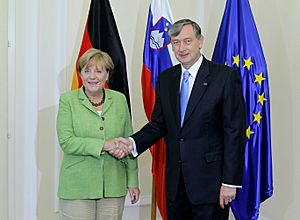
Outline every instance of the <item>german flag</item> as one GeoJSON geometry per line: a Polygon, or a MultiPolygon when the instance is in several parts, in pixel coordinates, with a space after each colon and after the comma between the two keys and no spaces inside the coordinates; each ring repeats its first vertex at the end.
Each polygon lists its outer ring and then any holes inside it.
{"type": "Polygon", "coordinates": [[[128,85],[125,54],[122,45],[120,38],[109,1],[110,0],[92,0],[90,6],[89,13],[86,24],[84,32],[80,50],[77,60],[72,82],[72,90],[80,88],[82,86],[82,82],[78,73],[77,68],[77,64],[79,57],[89,49],[93,47],[101,50],[108,53],[111,57],[114,63],[115,67],[114,71],[106,87],[123,93],[126,97],[129,108],[130,110],[130,101],[128,85]]]}

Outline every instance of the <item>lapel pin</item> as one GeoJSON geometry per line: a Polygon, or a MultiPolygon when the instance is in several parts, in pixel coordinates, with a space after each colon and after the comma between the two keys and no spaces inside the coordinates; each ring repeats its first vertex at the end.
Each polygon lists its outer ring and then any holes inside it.
{"type": "Polygon", "coordinates": [[[204,82],[203,85],[206,86],[209,84],[206,82],[204,82]]]}

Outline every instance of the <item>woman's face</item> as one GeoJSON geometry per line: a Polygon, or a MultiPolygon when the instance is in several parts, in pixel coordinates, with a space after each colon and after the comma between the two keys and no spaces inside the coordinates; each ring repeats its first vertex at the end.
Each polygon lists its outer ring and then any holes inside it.
{"type": "Polygon", "coordinates": [[[94,96],[100,94],[105,84],[109,77],[109,73],[100,63],[96,64],[86,65],[82,70],[80,74],[82,81],[83,85],[85,88],[85,92],[89,95],[94,96]]]}

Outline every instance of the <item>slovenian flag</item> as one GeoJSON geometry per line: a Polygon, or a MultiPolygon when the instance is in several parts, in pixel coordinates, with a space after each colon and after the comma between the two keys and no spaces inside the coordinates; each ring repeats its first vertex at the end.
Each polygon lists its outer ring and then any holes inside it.
{"type": "MultiPolygon", "coordinates": [[[[167,33],[173,22],[173,18],[168,1],[169,0],[152,0],[150,5],[147,24],[144,48],[142,76],[142,87],[144,107],[148,120],[150,120],[154,105],[156,96],[155,91],[158,74],[173,65],[172,59],[170,55],[172,53],[171,50],[170,40],[167,33]]],[[[162,139],[151,148],[152,158],[153,156],[152,169],[153,177],[156,188],[156,192],[157,204],[163,219],[166,219],[165,188],[166,146],[164,140],[162,139]]]]}

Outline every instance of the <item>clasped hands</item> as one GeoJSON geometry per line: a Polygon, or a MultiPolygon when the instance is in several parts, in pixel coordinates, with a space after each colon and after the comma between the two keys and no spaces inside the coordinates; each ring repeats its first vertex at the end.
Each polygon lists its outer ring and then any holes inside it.
{"type": "Polygon", "coordinates": [[[133,144],[131,140],[127,138],[120,137],[111,140],[105,141],[104,145],[103,150],[107,152],[114,157],[118,159],[121,159],[132,153],[133,148],[133,144]]]}

